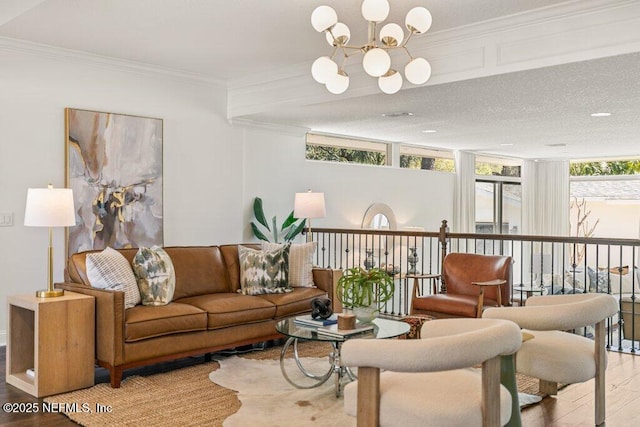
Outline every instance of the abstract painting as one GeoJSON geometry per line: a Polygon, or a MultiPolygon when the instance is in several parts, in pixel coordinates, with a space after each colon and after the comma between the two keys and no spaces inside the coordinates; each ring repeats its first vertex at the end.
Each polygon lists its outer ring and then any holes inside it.
{"type": "Polygon", "coordinates": [[[163,246],[163,123],[161,119],[66,108],[65,113],[66,169],[66,185],[73,190],[76,216],[76,225],[68,229],[67,255],[92,249],[149,247],[154,245],[163,246]]]}

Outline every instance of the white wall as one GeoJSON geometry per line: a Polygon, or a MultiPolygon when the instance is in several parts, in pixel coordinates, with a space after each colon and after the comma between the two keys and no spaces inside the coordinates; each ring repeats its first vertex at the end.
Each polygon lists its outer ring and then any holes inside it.
{"type": "MultiPolygon", "coordinates": [[[[61,188],[65,185],[64,108],[69,107],[160,118],[164,120],[164,245],[187,245],[237,242],[241,239],[242,215],[242,130],[231,128],[226,119],[226,90],[194,80],[143,71],[132,71],[116,65],[91,65],[83,60],[64,60],[55,55],[34,55],[21,50],[5,49],[0,45],[0,212],[13,212],[13,227],[0,227],[0,269],[3,275],[0,290],[0,344],[4,343],[7,319],[5,297],[13,294],[32,293],[47,286],[47,229],[23,226],[27,187],[44,187],[49,183],[61,188]]],[[[64,232],[55,229],[54,240],[55,264],[54,281],[62,281],[65,259],[64,232]]]]}
{"type": "MultiPolygon", "coordinates": [[[[255,196],[263,197],[268,218],[276,214],[281,222],[293,207],[294,193],[311,189],[326,193],[328,218],[313,221],[313,227],[359,227],[367,207],[374,202],[385,202],[395,210],[399,226],[419,226],[436,231],[442,219],[451,219],[454,174],[306,161],[304,135],[230,126],[226,119],[226,90],[211,84],[102,61],[98,64],[74,57],[6,47],[0,46],[0,212],[13,212],[14,226],[0,228],[0,265],[3,281],[0,291],[0,345],[5,344],[7,323],[6,296],[33,292],[46,287],[47,230],[22,226],[27,187],[65,186],[64,108],[68,107],[160,118],[164,120],[164,245],[187,245],[229,243],[255,240],[248,225],[252,217],[251,205],[255,196]]],[[[54,230],[54,281],[62,281],[65,262],[64,231],[54,230]]]]}
{"type": "Polygon", "coordinates": [[[244,240],[252,240],[252,233],[248,224],[253,218],[251,208],[254,198],[262,197],[267,218],[277,215],[279,224],[293,208],[295,192],[303,192],[309,189],[319,192],[324,192],[327,209],[327,218],[313,220],[312,227],[360,228],[366,209],[372,204],[378,202],[386,203],[395,211],[399,229],[406,226],[423,227],[428,231],[437,231],[443,219],[452,220],[453,192],[455,175],[450,173],[312,161],[305,160],[305,139],[302,133],[297,135],[258,129],[245,128],[244,178],[244,240]]]}

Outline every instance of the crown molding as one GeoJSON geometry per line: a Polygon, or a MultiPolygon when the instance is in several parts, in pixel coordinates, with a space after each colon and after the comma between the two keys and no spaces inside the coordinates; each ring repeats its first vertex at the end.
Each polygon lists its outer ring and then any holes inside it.
{"type": "Polygon", "coordinates": [[[296,136],[297,137],[306,135],[311,129],[306,127],[282,125],[262,122],[244,118],[235,118],[229,119],[229,123],[233,126],[236,126],[263,131],[273,132],[282,135],[296,136]]]}
{"type": "MultiPolygon", "coordinates": [[[[433,74],[425,86],[458,81],[612,56],[640,51],[640,3],[636,0],[575,0],[523,13],[498,18],[413,38],[409,46],[412,56],[423,56],[432,64],[433,74]]],[[[284,107],[302,106],[380,93],[374,79],[366,75],[359,64],[352,62],[346,70],[350,77],[350,88],[340,96],[330,94],[310,76],[311,62],[230,81],[228,88],[228,118],[242,117],[284,107]]],[[[406,81],[402,90],[409,90],[414,87],[406,81]]]]}
{"type": "Polygon", "coordinates": [[[226,89],[227,85],[225,81],[200,74],[156,66],[149,64],[103,56],[80,51],[55,47],[48,45],[4,37],[0,37],[0,50],[20,53],[58,61],[98,67],[124,72],[146,75],[152,75],[169,78],[185,83],[210,86],[226,89]]]}

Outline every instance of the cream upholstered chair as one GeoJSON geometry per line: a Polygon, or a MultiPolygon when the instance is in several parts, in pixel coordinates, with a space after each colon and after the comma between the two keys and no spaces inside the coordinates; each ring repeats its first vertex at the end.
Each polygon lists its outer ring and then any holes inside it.
{"type": "Polygon", "coordinates": [[[529,333],[533,335],[533,339],[525,341],[516,355],[516,371],[532,377],[540,379],[540,391],[550,394],[557,394],[557,383],[567,384],[583,382],[595,378],[595,425],[601,425],[605,420],[605,371],[606,367],[605,336],[605,320],[618,312],[618,302],[609,294],[582,294],[538,296],[528,298],[524,307],[490,308],[483,313],[483,318],[505,319],[512,320],[529,333]],[[594,340],[564,331],[595,325],[594,340]]]}
{"type": "Polygon", "coordinates": [[[445,426],[497,426],[507,424],[511,416],[511,396],[508,390],[500,384],[500,356],[514,353],[521,345],[521,331],[515,323],[503,320],[462,318],[436,320],[423,324],[420,340],[377,340],[355,339],[346,341],[342,347],[341,357],[344,365],[358,368],[358,381],[347,385],[344,392],[345,411],[350,415],[357,416],[357,426],[400,426],[404,427],[445,426]],[[481,363],[482,375],[467,369],[481,363]]]}

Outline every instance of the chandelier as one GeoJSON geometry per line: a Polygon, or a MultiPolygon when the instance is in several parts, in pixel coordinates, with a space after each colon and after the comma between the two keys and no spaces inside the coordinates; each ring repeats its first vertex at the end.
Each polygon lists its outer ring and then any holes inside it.
{"type": "Polygon", "coordinates": [[[345,66],[349,57],[363,53],[362,64],[365,72],[372,77],[377,77],[380,90],[385,93],[392,94],[399,91],[403,83],[403,78],[399,71],[392,68],[390,51],[396,49],[403,50],[408,56],[408,62],[404,68],[405,78],[414,85],[424,84],[431,77],[431,66],[424,58],[412,56],[406,46],[413,35],[423,34],[430,28],[432,21],[431,13],[424,7],[415,7],[408,12],[405,19],[405,25],[408,31],[407,38],[399,24],[389,23],[383,26],[376,38],[376,26],[388,17],[390,7],[387,0],[363,0],[361,8],[362,15],[368,23],[368,39],[364,45],[349,45],[350,29],[343,23],[339,22],[335,10],[328,6],[319,6],[312,13],[311,22],[314,29],[319,32],[325,32],[327,42],[334,48],[329,56],[320,56],[312,65],[312,76],[318,82],[325,85],[328,91],[334,94],[344,93],[349,85],[349,77],[345,71],[345,66]],[[341,59],[339,67],[336,58],[341,53],[341,59]]]}

